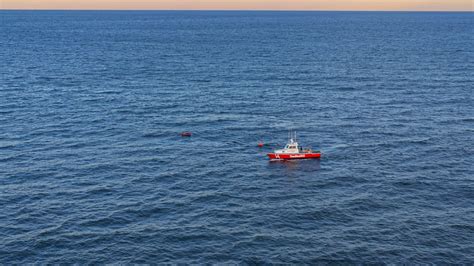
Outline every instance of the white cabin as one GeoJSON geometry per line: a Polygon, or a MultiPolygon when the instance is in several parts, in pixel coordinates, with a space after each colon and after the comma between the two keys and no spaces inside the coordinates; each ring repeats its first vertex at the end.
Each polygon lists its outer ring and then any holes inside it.
{"type": "Polygon", "coordinates": [[[295,141],[292,139],[290,139],[289,143],[286,145],[284,149],[276,150],[275,149],[275,153],[280,153],[278,154],[285,153],[302,153],[303,151],[302,147],[295,141]]]}

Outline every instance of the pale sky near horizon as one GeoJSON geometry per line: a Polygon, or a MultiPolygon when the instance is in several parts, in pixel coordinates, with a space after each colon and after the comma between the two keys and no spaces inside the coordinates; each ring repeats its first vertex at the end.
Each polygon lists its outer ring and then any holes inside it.
{"type": "Polygon", "coordinates": [[[0,9],[99,9],[126,10],[130,9],[135,10],[365,10],[370,11],[374,10],[415,11],[473,11],[473,6],[474,0],[0,0],[0,9]]]}

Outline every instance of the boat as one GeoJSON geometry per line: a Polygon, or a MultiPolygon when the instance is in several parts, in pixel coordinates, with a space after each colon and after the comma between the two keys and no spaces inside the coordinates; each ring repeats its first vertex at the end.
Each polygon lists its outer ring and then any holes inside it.
{"type": "Polygon", "coordinates": [[[304,148],[297,143],[296,136],[296,132],[289,134],[289,141],[283,149],[276,150],[272,153],[267,154],[270,160],[286,160],[309,159],[318,159],[322,156],[320,151],[314,151],[310,148],[304,148]]]}

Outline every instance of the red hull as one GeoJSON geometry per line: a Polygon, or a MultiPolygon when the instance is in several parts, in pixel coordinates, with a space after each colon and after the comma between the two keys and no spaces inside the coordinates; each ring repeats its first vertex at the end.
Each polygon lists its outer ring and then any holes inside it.
{"type": "Polygon", "coordinates": [[[282,154],[270,153],[268,154],[267,154],[271,161],[272,160],[288,160],[307,159],[317,159],[321,157],[321,153],[298,153],[292,154],[286,153],[282,154]]]}

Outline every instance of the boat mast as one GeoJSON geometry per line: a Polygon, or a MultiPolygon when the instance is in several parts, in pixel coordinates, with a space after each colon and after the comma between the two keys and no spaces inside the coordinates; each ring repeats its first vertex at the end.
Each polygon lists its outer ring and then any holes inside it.
{"type": "Polygon", "coordinates": [[[297,138],[296,131],[290,130],[289,130],[288,134],[288,138],[290,143],[293,143],[297,141],[296,138],[297,138]]]}

